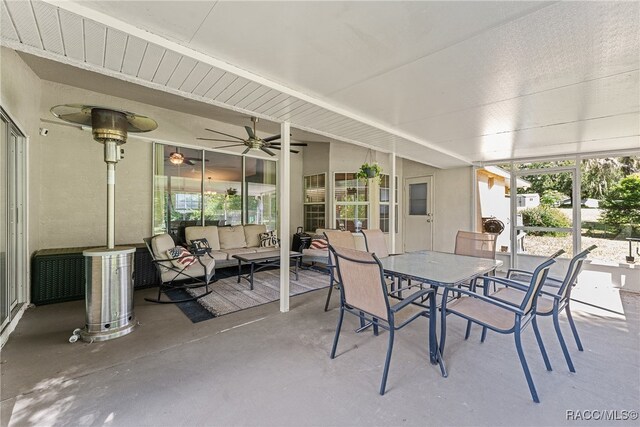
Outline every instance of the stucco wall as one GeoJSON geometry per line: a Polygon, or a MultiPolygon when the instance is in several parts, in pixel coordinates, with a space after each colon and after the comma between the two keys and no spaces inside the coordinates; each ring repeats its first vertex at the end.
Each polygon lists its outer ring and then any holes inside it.
{"type": "MultiPolygon", "coordinates": [[[[102,145],[93,140],[90,132],[56,123],[45,123],[50,130],[49,135],[39,147],[41,154],[39,162],[31,166],[30,173],[38,176],[40,195],[38,202],[41,211],[38,220],[41,230],[38,248],[98,245],[105,244],[106,222],[106,167],[103,160],[102,145]]],[[[158,129],[142,136],[153,140],[139,138],[131,133],[125,146],[125,157],[117,166],[116,215],[116,244],[139,242],[151,233],[152,165],[152,140],[165,143],[173,143],[212,148],[215,144],[194,140],[200,129],[204,137],[205,126],[231,134],[244,135],[243,128],[124,99],[61,84],[44,81],[42,85],[42,97],[39,110],[39,117],[46,120],[54,119],[49,110],[54,104],[81,103],[110,106],[136,112],[154,118],[159,124],[158,129]]],[[[299,178],[291,180],[292,203],[291,224],[292,230],[302,220],[298,202],[302,200],[302,185],[299,178]]],[[[291,154],[292,177],[300,176],[302,167],[301,155],[291,154]]]]}
{"type": "MultiPolygon", "coordinates": [[[[39,134],[39,120],[38,115],[41,93],[41,81],[35,74],[13,50],[2,47],[0,51],[0,101],[2,106],[26,135],[28,155],[27,159],[30,169],[33,169],[33,165],[39,163],[40,153],[39,146],[43,138],[39,134]]],[[[38,220],[40,209],[38,203],[40,179],[38,174],[34,175],[29,172],[28,181],[29,201],[28,254],[38,249],[39,235],[39,227],[38,220]]]]}

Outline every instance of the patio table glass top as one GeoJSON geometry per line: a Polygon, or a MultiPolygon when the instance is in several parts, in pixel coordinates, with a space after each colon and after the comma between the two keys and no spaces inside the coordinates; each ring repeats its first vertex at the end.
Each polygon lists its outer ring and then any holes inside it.
{"type": "Polygon", "coordinates": [[[501,260],[496,260],[465,256],[448,253],[429,251],[419,251],[391,256],[380,260],[385,272],[389,274],[422,280],[434,285],[452,286],[469,280],[492,271],[503,264],[501,260]]]}

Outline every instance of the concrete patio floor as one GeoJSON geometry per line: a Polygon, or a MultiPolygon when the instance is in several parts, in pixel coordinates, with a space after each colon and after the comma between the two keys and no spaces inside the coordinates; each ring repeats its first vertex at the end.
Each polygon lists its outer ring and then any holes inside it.
{"type": "Polygon", "coordinates": [[[291,299],[291,312],[282,315],[274,303],[194,324],[175,306],[146,303],[143,298],[155,290],[136,291],[136,314],[141,325],[130,335],[104,343],[67,343],[72,330],[84,322],[84,305],[82,301],[30,308],[1,352],[1,425],[108,425],[119,426],[244,425],[289,426],[312,425],[490,425],[637,425],[638,421],[568,421],[566,411],[611,410],[640,410],[640,295],[608,289],[608,310],[574,303],[575,319],[586,351],[578,352],[566,321],[562,325],[578,373],[569,373],[549,318],[540,319],[541,330],[554,370],[547,373],[530,328],[524,332],[524,348],[541,401],[538,405],[531,400],[511,336],[489,333],[486,343],[480,344],[478,327],[467,342],[463,338],[465,322],[455,317],[449,320],[445,359],[450,377],[442,379],[438,367],[428,363],[426,319],[415,322],[397,334],[386,396],[377,395],[387,343],[386,331],[375,339],[370,331],[356,335],[357,318],[346,316],[336,359],[328,359],[337,319],[336,300],[331,311],[322,312],[326,291],[315,291],[291,299]]]}

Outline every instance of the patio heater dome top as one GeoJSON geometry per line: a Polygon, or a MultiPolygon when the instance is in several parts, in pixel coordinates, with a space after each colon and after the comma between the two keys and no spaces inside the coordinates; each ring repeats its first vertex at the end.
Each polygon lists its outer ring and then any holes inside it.
{"type": "Polygon", "coordinates": [[[127,111],[115,109],[108,107],[95,106],[79,104],[68,104],[53,106],[50,111],[55,117],[68,122],[92,127],[94,139],[102,143],[108,140],[116,141],[119,145],[126,142],[127,133],[131,132],[135,133],[152,131],[158,127],[157,122],[151,118],[127,111]]]}

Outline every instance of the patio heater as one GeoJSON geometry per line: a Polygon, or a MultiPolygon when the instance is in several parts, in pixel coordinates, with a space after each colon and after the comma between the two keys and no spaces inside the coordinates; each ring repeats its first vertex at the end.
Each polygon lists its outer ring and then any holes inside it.
{"type": "Polygon", "coordinates": [[[137,323],[133,308],[133,276],[135,247],[115,247],[115,203],[116,163],[122,159],[123,150],[120,146],[126,143],[128,132],[147,132],[157,128],[157,123],[152,119],[129,112],[109,108],[76,104],[54,106],[51,110],[52,114],[61,120],[92,128],[93,139],[104,145],[104,160],[107,165],[107,246],[83,251],[85,259],[85,288],[86,320],[85,327],[74,330],[69,342],[75,342],[79,337],[88,342],[109,340],[128,334],[134,329],[137,323]]]}

